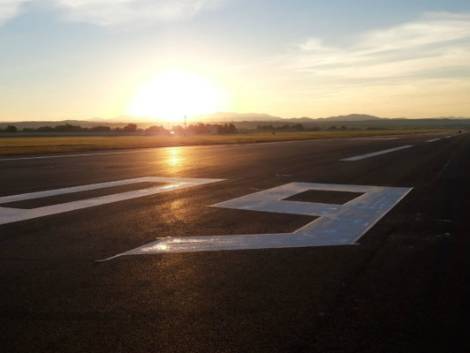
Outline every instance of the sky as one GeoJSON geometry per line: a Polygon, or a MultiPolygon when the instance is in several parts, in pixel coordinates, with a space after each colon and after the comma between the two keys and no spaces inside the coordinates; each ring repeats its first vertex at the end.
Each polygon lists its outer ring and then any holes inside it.
{"type": "Polygon", "coordinates": [[[365,113],[388,117],[413,117],[470,116],[470,0],[289,0],[0,0],[0,121],[86,119],[117,119],[121,117],[138,116],[160,119],[166,114],[174,120],[177,116],[221,111],[265,113],[285,117],[321,117],[355,113],[365,113]]]}

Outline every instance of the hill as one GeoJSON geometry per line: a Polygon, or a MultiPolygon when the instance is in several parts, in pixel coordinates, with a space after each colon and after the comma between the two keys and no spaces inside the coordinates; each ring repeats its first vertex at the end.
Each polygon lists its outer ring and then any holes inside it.
{"type": "Polygon", "coordinates": [[[382,120],[388,118],[383,118],[371,115],[363,114],[348,114],[350,115],[345,115],[329,117],[316,119],[316,120],[333,121],[349,122],[360,121],[382,120]]]}
{"type": "Polygon", "coordinates": [[[268,114],[252,113],[241,113],[223,112],[219,112],[213,114],[205,115],[189,119],[191,120],[205,122],[218,122],[223,123],[223,122],[246,121],[281,121],[285,119],[277,116],[273,116],[268,114]]]}

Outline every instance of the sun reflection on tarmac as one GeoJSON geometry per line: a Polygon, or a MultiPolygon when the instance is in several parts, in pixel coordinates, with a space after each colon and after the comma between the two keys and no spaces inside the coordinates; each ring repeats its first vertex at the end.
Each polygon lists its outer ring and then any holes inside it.
{"type": "Polygon", "coordinates": [[[176,148],[172,148],[168,149],[167,157],[166,162],[168,166],[172,169],[177,169],[177,168],[182,166],[185,160],[185,159],[182,155],[182,149],[178,147],[174,147],[176,148]]]}

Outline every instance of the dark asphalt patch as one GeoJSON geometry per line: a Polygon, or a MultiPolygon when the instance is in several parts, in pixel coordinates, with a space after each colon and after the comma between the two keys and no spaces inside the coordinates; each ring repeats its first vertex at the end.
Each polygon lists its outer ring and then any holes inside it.
{"type": "Polygon", "coordinates": [[[308,190],[310,191],[303,192],[293,196],[285,199],[287,201],[317,202],[319,203],[344,204],[364,194],[362,193],[342,192],[328,191],[312,190],[308,190]]]}

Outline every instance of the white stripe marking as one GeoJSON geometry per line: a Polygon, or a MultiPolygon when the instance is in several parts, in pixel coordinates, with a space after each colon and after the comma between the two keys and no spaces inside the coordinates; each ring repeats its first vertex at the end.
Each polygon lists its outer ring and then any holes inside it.
{"type": "Polygon", "coordinates": [[[291,233],[257,234],[206,236],[174,237],[162,238],[137,248],[100,261],[107,261],[124,255],[142,255],[166,253],[196,252],[207,251],[261,249],[353,245],[413,189],[407,188],[322,184],[297,182],[287,184],[271,189],[258,192],[214,205],[212,207],[290,214],[316,216],[320,217],[291,233]],[[309,190],[316,190],[363,193],[364,194],[343,205],[292,201],[285,201],[286,198],[309,190]]]}
{"type": "Polygon", "coordinates": [[[109,182],[66,188],[37,192],[8,196],[0,197],[0,205],[11,202],[29,200],[73,193],[92,190],[96,190],[118,186],[149,182],[160,183],[168,183],[167,185],[157,186],[126,192],[97,197],[76,201],[28,209],[24,209],[5,207],[0,207],[0,225],[68,212],[81,209],[103,205],[152,195],[175,190],[222,181],[223,179],[180,178],[158,177],[142,177],[138,178],[109,182]]]}
{"type": "Polygon", "coordinates": [[[399,147],[383,150],[375,152],[357,156],[350,157],[342,159],[341,160],[341,161],[345,161],[352,162],[361,160],[373,157],[390,153],[401,150],[407,149],[413,147],[413,145],[405,145],[399,147]]]}
{"type": "Polygon", "coordinates": [[[436,142],[441,140],[441,138],[433,138],[435,139],[431,139],[426,141],[427,143],[431,143],[436,142]]]}

